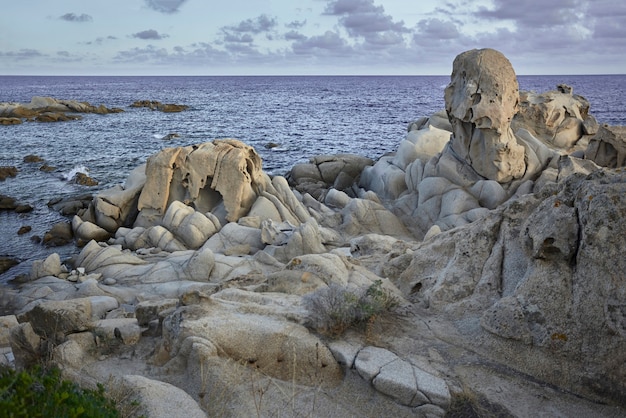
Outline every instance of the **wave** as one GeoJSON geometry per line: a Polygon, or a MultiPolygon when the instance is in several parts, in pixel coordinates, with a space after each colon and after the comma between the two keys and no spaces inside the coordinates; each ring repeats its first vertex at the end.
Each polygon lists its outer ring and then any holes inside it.
{"type": "Polygon", "coordinates": [[[88,175],[89,173],[89,168],[83,165],[77,165],[71,170],[67,173],[62,174],[62,178],[67,181],[70,181],[74,179],[78,173],[80,173],[88,175]]]}

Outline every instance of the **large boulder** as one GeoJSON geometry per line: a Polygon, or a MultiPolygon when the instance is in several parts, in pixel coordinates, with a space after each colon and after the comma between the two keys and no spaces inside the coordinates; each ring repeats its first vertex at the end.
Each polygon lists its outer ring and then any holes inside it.
{"type": "Polygon", "coordinates": [[[30,310],[21,316],[22,322],[29,322],[35,332],[40,336],[51,340],[57,343],[64,341],[66,335],[79,332],[85,331],[91,328],[94,322],[101,318],[109,311],[120,306],[115,298],[104,296],[93,296],[95,297],[73,299],[61,301],[46,301],[38,304],[30,310]]]}
{"type": "Polygon", "coordinates": [[[510,123],[517,110],[519,99],[519,89],[517,79],[511,64],[501,52],[489,49],[467,51],[457,56],[454,61],[450,84],[446,87],[445,94],[446,110],[453,128],[453,134],[451,150],[483,177],[505,183],[522,176],[525,172],[524,157],[524,148],[518,144],[510,127],[510,123]]]}

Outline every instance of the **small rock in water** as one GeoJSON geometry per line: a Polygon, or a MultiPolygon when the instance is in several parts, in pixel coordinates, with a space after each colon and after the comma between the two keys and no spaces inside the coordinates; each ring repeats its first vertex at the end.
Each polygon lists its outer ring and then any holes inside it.
{"type": "Polygon", "coordinates": [[[56,167],[49,166],[48,164],[44,164],[38,169],[41,171],[47,172],[51,172],[56,170],[56,167]]]}
{"type": "Polygon", "coordinates": [[[0,168],[0,181],[4,180],[8,177],[16,177],[18,170],[16,167],[12,166],[3,166],[1,167],[0,168]]]}
{"type": "Polygon", "coordinates": [[[32,227],[30,226],[23,226],[18,230],[17,234],[19,235],[23,235],[31,231],[32,229],[32,227]]]}
{"type": "Polygon", "coordinates": [[[14,266],[20,263],[19,262],[19,261],[13,258],[0,256],[0,273],[4,273],[5,272],[14,266]]]}
{"type": "Polygon", "coordinates": [[[27,204],[20,204],[15,208],[15,212],[18,213],[27,213],[33,211],[33,207],[27,204]]]}
{"type": "Polygon", "coordinates": [[[88,176],[87,174],[79,172],[80,173],[77,173],[74,179],[74,182],[81,185],[86,186],[90,186],[88,187],[99,185],[98,181],[88,176]]]}
{"type": "Polygon", "coordinates": [[[28,155],[23,158],[23,162],[28,163],[43,162],[44,160],[40,157],[36,155],[34,155],[30,154],[32,155],[28,155]]]}
{"type": "Polygon", "coordinates": [[[276,148],[280,146],[280,144],[274,142],[270,142],[266,144],[265,143],[265,148],[268,149],[276,148]]]}

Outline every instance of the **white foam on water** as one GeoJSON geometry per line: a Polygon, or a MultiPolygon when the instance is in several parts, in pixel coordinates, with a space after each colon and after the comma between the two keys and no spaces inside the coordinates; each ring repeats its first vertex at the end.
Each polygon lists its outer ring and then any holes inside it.
{"type": "Polygon", "coordinates": [[[88,174],[89,170],[86,166],[82,165],[77,165],[71,170],[67,173],[63,174],[62,176],[64,180],[69,181],[73,180],[75,176],[79,173],[88,174]]]}

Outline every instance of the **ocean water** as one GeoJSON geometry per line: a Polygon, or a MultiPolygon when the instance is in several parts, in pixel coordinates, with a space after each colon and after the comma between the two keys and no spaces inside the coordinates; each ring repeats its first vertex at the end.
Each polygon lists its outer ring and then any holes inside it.
{"type": "MultiPolygon", "coordinates": [[[[58,252],[65,258],[78,251],[74,246],[47,248],[30,240],[34,236],[42,236],[56,222],[67,219],[48,209],[46,203],[53,198],[100,190],[123,182],[130,171],[154,153],[166,147],[181,146],[229,137],[236,138],[254,146],[263,159],[263,167],[269,174],[284,175],[295,163],[307,161],[309,157],[321,154],[352,153],[375,158],[395,149],[404,136],[410,122],[444,108],[443,92],[450,76],[398,76],[188,77],[64,77],[0,76],[0,102],[29,102],[33,96],[48,96],[124,108],[124,113],[104,115],[83,115],[83,120],[55,123],[27,123],[11,126],[0,126],[0,166],[18,166],[18,176],[0,183],[0,193],[32,205],[36,210],[27,214],[0,212],[0,255],[15,257],[24,262],[0,276],[0,284],[19,274],[28,272],[31,260],[45,258],[50,252],[58,252]],[[128,106],[136,100],[150,100],[189,105],[190,110],[170,114],[128,106]],[[86,171],[100,183],[97,187],[89,188],[68,182],[71,171],[86,171]],[[30,154],[38,155],[57,170],[47,173],[39,170],[41,163],[23,163],[23,157],[30,154]],[[18,237],[17,230],[26,224],[33,228],[30,233],[18,237]],[[180,137],[165,141],[157,138],[176,132],[180,137]],[[280,144],[275,148],[265,148],[268,143],[280,144]]],[[[623,99],[626,88],[626,76],[520,76],[519,81],[521,90],[547,91],[562,83],[573,86],[574,92],[587,98],[591,104],[591,113],[602,123],[626,126],[626,104],[623,99]]]]}

